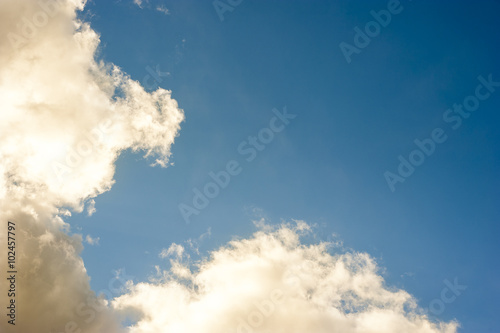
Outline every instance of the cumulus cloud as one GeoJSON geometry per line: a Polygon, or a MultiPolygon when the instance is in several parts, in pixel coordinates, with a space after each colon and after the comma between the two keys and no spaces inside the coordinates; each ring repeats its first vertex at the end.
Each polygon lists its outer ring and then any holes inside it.
{"type": "MultiPolygon", "coordinates": [[[[129,286],[130,292],[115,299],[112,306],[117,310],[137,318],[137,323],[129,329],[131,333],[183,332],[228,333],[272,332],[277,333],[334,332],[351,333],[417,333],[456,332],[457,323],[432,323],[417,306],[415,300],[405,291],[387,287],[374,260],[367,254],[354,252],[330,254],[328,243],[305,245],[300,240],[301,234],[309,232],[310,228],[303,222],[292,224],[285,224],[273,230],[266,229],[258,232],[250,239],[236,240],[211,253],[210,257],[194,266],[180,261],[174,262],[170,270],[158,270],[158,276],[150,283],[140,283],[129,286]]],[[[172,252],[176,252],[177,246],[173,246],[172,252]]]]}
{"type": "MultiPolygon", "coordinates": [[[[72,212],[83,212],[84,203],[111,188],[115,169],[114,163],[121,152],[127,150],[143,152],[153,165],[168,166],[170,150],[184,117],[170,91],[161,89],[148,93],[117,66],[96,60],[99,44],[99,35],[87,23],[79,21],[76,14],[85,7],[85,0],[2,0],[0,6],[0,130],[0,222],[13,221],[17,226],[18,289],[17,301],[22,307],[22,318],[16,324],[17,332],[58,332],[82,330],[86,332],[118,332],[119,327],[105,300],[97,298],[89,285],[89,279],[80,255],[82,248],[82,236],[68,236],[69,226],[62,220],[72,212]]],[[[0,230],[0,243],[5,245],[7,229],[3,226],[0,230]]],[[[12,328],[2,319],[0,326],[2,332],[12,328]]],[[[6,256],[0,256],[0,267],[6,267],[6,256]]],[[[1,279],[0,290],[7,290],[6,279],[1,279]]],[[[7,294],[1,292],[0,303],[6,304],[7,294]]],[[[93,211],[93,202],[90,200],[89,213],[93,211]]]]}

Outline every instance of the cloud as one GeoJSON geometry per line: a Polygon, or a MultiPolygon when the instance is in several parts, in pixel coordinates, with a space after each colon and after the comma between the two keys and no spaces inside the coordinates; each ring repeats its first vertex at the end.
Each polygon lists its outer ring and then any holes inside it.
{"type": "Polygon", "coordinates": [[[88,204],[87,209],[87,214],[88,216],[92,216],[96,211],[95,204],[95,200],[93,199],[91,199],[88,204]]]}
{"type": "MultiPolygon", "coordinates": [[[[405,332],[409,333],[456,332],[457,323],[432,323],[423,315],[409,294],[386,286],[374,260],[367,254],[354,252],[330,254],[326,243],[307,245],[301,242],[300,235],[310,232],[311,228],[304,222],[272,228],[263,221],[255,224],[262,228],[252,238],[235,240],[213,252],[199,263],[193,264],[182,246],[173,243],[163,254],[172,256],[170,270],[161,270],[147,282],[137,283],[127,282],[127,293],[110,301],[92,292],[81,254],[83,241],[81,235],[70,235],[71,227],[63,220],[74,212],[83,212],[85,205],[92,211],[94,198],[110,189],[114,183],[115,161],[123,151],[143,152],[153,165],[169,166],[170,151],[185,116],[168,90],[160,89],[150,93],[115,65],[96,60],[100,37],[87,23],[79,21],[76,14],[86,6],[83,0],[34,1],[2,0],[0,4],[0,36],[0,74],[0,212],[0,244],[6,244],[5,220],[16,222],[16,261],[19,313],[15,328],[20,332],[151,333],[166,332],[283,332],[292,333],[316,332],[405,332]],[[126,316],[135,322],[130,328],[121,327],[120,320],[126,316]]],[[[1,320],[0,331],[11,331],[6,320],[1,320]]],[[[0,279],[0,290],[8,290],[7,279],[0,279]]],[[[0,304],[8,304],[7,293],[0,293],[0,304]]],[[[1,255],[0,267],[6,267],[7,256],[1,255]]],[[[96,243],[96,239],[86,236],[86,243],[96,243]]],[[[110,292],[112,297],[121,292],[119,288],[110,292]]]]}
{"type": "Polygon", "coordinates": [[[167,249],[162,249],[162,250],[159,255],[160,258],[166,258],[174,255],[178,258],[181,258],[184,252],[184,247],[181,245],[174,243],[172,243],[170,247],[167,249]]]}
{"type": "Polygon", "coordinates": [[[161,12],[166,15],[170,15],[170,13],[169,9],[168,9],[164,6],[162,5],[160,5],[156,7],[156,10],[160,12],[161,12]]]}
{"type": "Polygon", "coordinates": [[[133,0],[133,3],[140,7],[141,9],[142,7],[143,0],[133,0]]]}
{"type": "Polygon", "coordinates": [[[85,241],[90,245],[97,245],[99,244],[100,238],[99,237],[93,238],[89,235],[87,235],[85,241]]]}
{"type": "Polygon", "coordinates": [[[368,254],[352,252],[334,254],[328,253],[328,243],[305,245],[301,243],[300,235],[311,231],[307,224],[301,222],[294,224],[285,224],[271,231],[267,229],[257,232],[252,238],[232,241],[227,245],[211,253],[210,257],[193,266],[179,261],[174,262],[170,270],[159,270],[154,282],[129,285],[131,291],[113,300],[113,306],[116,310],[137,317],[137,323],[129,329],[131,333],[175,332],[236,333],[266,332],[285,333],[323,332],[362,333],[407,333],[456,332],[457,323],[432,323],[417,306],[415,300],[405,291],[387,287],[374,260],[368,254]]]}
{"type": "MultiPolygon", "coordinates": [[[[63,220],[73,212],[83,212],[85,202],[90,202],[88,213],[93,211],[93,198],[110,189],[114,183],[115,161],[120,154],[127,150],[142,152],[152,165],[165,167],[169,164],[170,148],[179,131],[184,115],[169,91],[161,89],[148,93],[117,66],[97,60],[96,56],[99,46],[99,36],[87,23],[79,21],[76,14],[86,6],[84,0],[2,0],[0,4],[0,123],[0,219],[0,244],[6,244],[6,220],[16,222],[17,289],[16,301],[22,309],[16,327],[19,332],[60,332],[81,330],[85,332],[120,332],[118,321],[106,306],[106,300],[96,297],[89,285],[89,278],[80,255],[83,239],[78,235],[69,236],[70,226],[63,220]]],[[[8,304],[7,293],[0,293],[0,304],[8,304]]],[[[6,320],[1,320],[0,331],[10,331],[6,320]]],[[[7,290],[7,280],[1,279],[0,290],[7,290]]],[[[6,267],[7,256],[1,255],[0,266],[6,267]]]]}
{"type": "Polygon", "coordinates": [[[170,15],[170,13],[169,9],[162,4],[156,5],[156,7],[152,7],[150,4],[149,0],[133,0],[133,3],[139,7],[139,8],[143,9],[145,8],[152,9],[152,8],[159,12],[160,12],[166,15],[170,15]]]}
{"type": "Polygon", "coordinates": [[[212,237],[211,236],[211,228],[209,227],[206,232],[202,234],[197,238],[196,239],[190,238],[184,242],[188,245],[188,246],[190,250],[194,252],[195,254],[200,255],[200,251],[199,250],[200,246],[204,240],[204,239],[212,237]]]}

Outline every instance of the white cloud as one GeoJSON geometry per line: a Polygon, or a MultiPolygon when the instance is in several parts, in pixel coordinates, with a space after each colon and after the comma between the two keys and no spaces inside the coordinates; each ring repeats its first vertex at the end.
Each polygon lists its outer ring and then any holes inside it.
{"type": "Polygon", "coordinates": [[[184,252],[184,247],[181,245],[174,243],[172,243],[170,247],[167,249],[162,249],[162,250],[159,255],[160,258],[166,258],[172,256],[174,256],[178,258],[181,258],[184,252]]]}
{"type": "MultiPolygon", "coordinates": [[[[40,1],[36,0],[1,0],[0,5],[0,35],[6,37],[0,39],[0,161],[0,221],[15,221],[18,228],[17,240],[21,245],[16,248],[19,288],[23,290],[17,296],[16,302],[22,305],[22,315],[16,325],[19,332],[60,332],[81,330],[87,333],[120,331],[117,319],[108,309],[100,307],[105,301],[96,297],[89,284],[89,278],[80,255],[83,248],[81,235],[68,236],[69,228],[63,219],[72,211],[83,212],[85,202],[90,202],[88,213],[93,211],[92,199],[111,188],[114,182],[115,162],[120,153],[128,149],[137,152],[142,151],[154,165],[168,166],[170,150],[184,117],[170,91],[159,89],[149,94],[117,66],[95,60],[100,36],[87,24],[76,19],[77,11],[84,8],[85,0],[40,1]]],[[[1,332],[10,330],[6,320],[1,320],[0,327],[1,332]]],[[[7,293],[0,293],[0,304],[8,304],[7,293]]],[[[1,279],[0,290],[7,290],[7,280],[1,279]]],[[[6,238],[6,227],[0,229],[0,240],[6,238]]],[[[0,266],[6,267],[6,256],[1,255],[0,266]]]]}
{"type": "Polygon", "coordinates": [[[189,249],[198,255],[200,254],[199,248],[201,243],[205,240],[203,239],[210,238],[211,236],[211,228],[209,227],[206,232],[202,234],[196,239],[191,238],[189,239],[185,242],[189,247],[189,249]]]}
{"type": "Polygon", "coordinates": [[[92,216],[96,211],[95,204],[95,200],[93,199],[91,199],[88,204],[87,209],[87,214],[88,216],[92,216]]]}
{"type": "MultiPolygon", "coordinates": [[[[152,7],[150,4],[149,0],[133,0],[133,3],[142,9],[146,8],[151,9],[152,7]]],[[[170,15],[170,11],[169,10],[165,5],[161,4],[160,4],[155,7],[153,7],[156,11],[160,12],[166,15],[170,15]]]]}
{"type": "Polygon", "coordinates": [[[99,245],[100,238],[98,237],[94,238],[89,235],[87,235],[85,241],[90,245],[99,245]]]}
{"type": "Polygon", "coordinates": [[[284,225],[273,231],[258,231],[253,238],[233,241],[227,246],[213,252],[195,268],[175,261],[169,271],[158,271],[158,277],[151,283],[139,283],[130,287],[130,292],[114,300],[113,305],[115,309],[139,317],[138,322],[130,329],[130,333],[176,332],[180,333],[195,332],[214,333],[225,332],[248,333],[252,332],[297,333],[313,332],[318,333],[340,332],[345,333],[407,333],[456,332],[456,322],[433,324],[417,307],[414,299],[405,291],[387,287],[373,259],[365,253],[355,253],[329,254],[325,243],[307,246],[300,243],[300,234],[309,232],[308,226],[302,221],[294,226],[284,225]]]}
{"type": "Polygon", "coordinates": [[[414,277],[415,275],[415,273],[411,272],[405,272],[399,276],[403,279],[407,277],[414,277]]]}
{"type": "Polygon", "coordinates": [[[166,15],[170,15],[170,13],[168,9],[164,6],[162,5],[160,5],[156,7],[156,10],[165,14],[166,15]]]}

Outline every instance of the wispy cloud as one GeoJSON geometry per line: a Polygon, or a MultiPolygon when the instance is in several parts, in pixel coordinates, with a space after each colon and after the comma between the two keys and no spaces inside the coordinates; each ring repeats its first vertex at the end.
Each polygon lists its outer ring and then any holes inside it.
{"type": "Polygon", "coordinates": [[[143,2],[143,0],[133,0],[134,5],[135,4],[141,8],[142,8],[143,2]]]}
{"type": "Polygon", "coordinates": [[[170,11],[164,6],[162,5],[160,5],[156,7],[156,10],[166,15],[170,15],[170,11]]]}
{"type": "Polygon", "coordinates": [[[144,9],[144,8],[153,9],[166,15],[170,15],[170,11],[169,10],[165,5],[161,4],[159,4],[155,6],[151,4],[149,0],[133,0],[133,3],[139,7],[139,8],[144,9]]]}
{"type": "Polygon", "coordinates": [[[88,216],[92,216],[96,211],[95,204],[95,200],[93,199],[91,199],[88,204],[87,209],[87,214],[88,216]]]}
{"type": "Polygon", "coordinates": [[[98,237],[96,237],[94,238],[89,235],[87,235],[85,239],[86,242],[90,245],[99,245],[100,238],[98,237]]]}
{"type": "Polygon", "coordinates": [[[184,252],[184,247],[181,245],[174,243],[172,243],[170,247],[167,249],[162,249],[162,250],[159,255],[160,258],[166,258],[172,256],[174,256],[178,258],[181,258],[184,252]]]}

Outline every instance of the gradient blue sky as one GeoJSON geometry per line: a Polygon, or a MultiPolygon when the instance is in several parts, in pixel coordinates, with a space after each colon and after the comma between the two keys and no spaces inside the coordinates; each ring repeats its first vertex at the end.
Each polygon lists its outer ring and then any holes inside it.
{"type": "Polygon", "coordinates": [[[244,1],[220,20],[211,1],[144,1],[142,9],[131,1],[92,1],[82,15],[102,37],[101,57],[123,68],[134,79],[143,83],[151,68],[171,73],[155,85],[170,90],[187,116],[173,149],[172,166],[166,169],[150,167],[141,155],[125,152],[118,161],[114,188],[96,199],[97,212],[93,216],[75,215],[70,220],[74,232],[101,238],[98,246],[85,245],[83,256],[94,290],[106,289],[113,270],[122,268],[137,281],[146,280],[155,265],[166,265],[157,254],[171,244],[197,238],[210,228],[211,236],[200,241],[202,254],[223,244],[235,236],[248,238],[256,229],[251,221],[265,216],[271,224],[296,218],[318,225],[316,240],[325,240],[334,232],[347,248],[370,253],[386,271],[384,275],[388,284],[409,291],[423,308],[440,296],[446,278],[469,287],[436,318],[443,320],[458,319],[462,325],[460,332],[496,332],[500,331],[499,226],[500,87],[455,131],[442,117],[446,110],[475,92],[479,75],[499,81],[500,3],[496,1],[466,2],[401,1],[402,11],[358,54],[353,54],[349,65],[339,47],[340,42],[352,44],[356,26],[362,28],[373,19],[369,11],[386,9],[388,1],[244,1]],[[178,208],[180,203],[192,204],[193,188],[201,189],[210,180],[209,173],[223,170],[229,160],[240,161],[243,171],[187,225],[178,208]],[[397,172],[399,154],[406,157],[416,148],[413,140],[429,138],[434,128],[442,128],[448,138],[392,193],[384,177],[384,171],[397,172]],[[297,117],[250,163],[236,150],[240,143],[269,125],[273,108],[284,108],[297,117]],[[169,10],[168,16],[156,10],[160,4],[169,10]]]}

